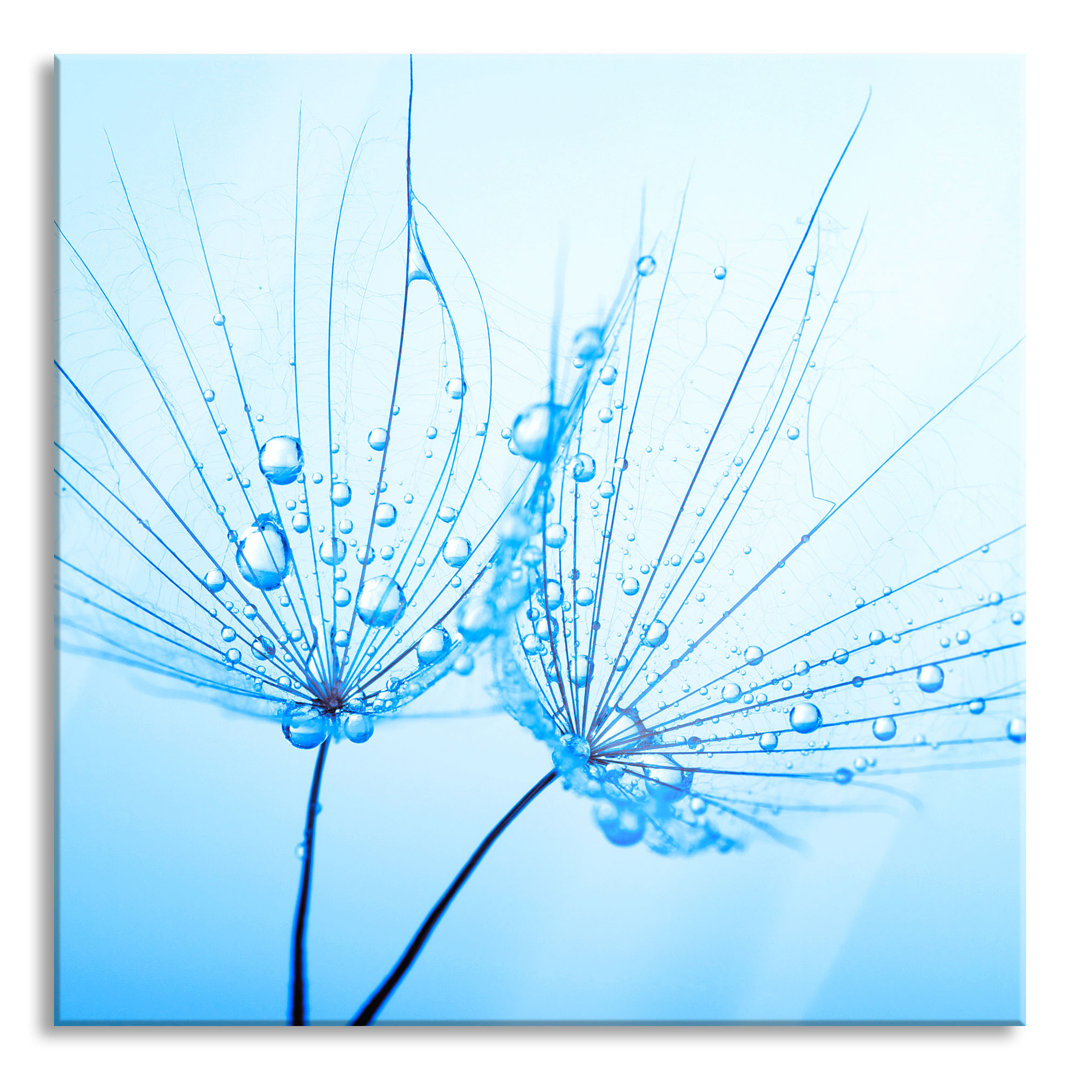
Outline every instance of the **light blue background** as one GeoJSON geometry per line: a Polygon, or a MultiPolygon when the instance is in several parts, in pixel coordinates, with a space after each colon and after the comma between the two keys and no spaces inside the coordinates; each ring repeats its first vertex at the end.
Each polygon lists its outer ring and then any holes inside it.
{"type": "MultiPolygon", "coordinates": [[[[468,255],[493,310],[507,401],[519,400],[537,374],[560,256],[567,252],[567,310],[588,313],[607,300],[636,232],[644,183],[656,222],[668,222],[692,173],[686,240],[705,258],[724,261],[716,236],[738,251],[793,228],[812,203],[872,85],[872,109],[827,210],[849,227],[871,212],[857,286],[874,300],[854,333],[902,392],[922,401],[941,398],[943,357],[969,377],[976,359],[1022,333],[1022,68],[1017,60],[964,58],[604,58],[417,59],[413,182],[468,255]],[[540,343],[515,353],[514,339],[540,343]]],[[[743,854],[672,860],[607,844],[582,801],[554,789],[527,812],[486,860],[381,1018],[385,1020],[1015,1021],[1022,1018],[1022,773],[1009,768],[922,779],[923,810],[890,817],[833,816],[804,827],[807,855],[762,843],[743,854]]],[[[281,1021],[285,1014],[289,937],[299,865],[295,856],[313,757],[289,747],[276,729],[145,691],[115,669],[64,656],[61,663],[58,816],[58,1018],[63,1021],[281,1021]]],[[[387,724],[365,747],[334,746],[328,759],[318,837],[309,962],[312,1018],[336,1023],[354,1012],[482,834],[550,764],[542,746],[495,711],[488,715],[387,724]]],[[[372,111],[400,138],[407,73],[405,60],[63,59],[60,69],[60,218],[76,234],[115,183],[101,130],[107,127],[133,189],[175,186],[172,123],[204,176],[226,177],[239,187],[290,185],[297,111],[354,134],[372,111]]],[[[463,707],[476,708],[481,673],[449,688],[463,707]]],[[[452,711],[454,698],[439,692],[438,710],[452,711]]]]}

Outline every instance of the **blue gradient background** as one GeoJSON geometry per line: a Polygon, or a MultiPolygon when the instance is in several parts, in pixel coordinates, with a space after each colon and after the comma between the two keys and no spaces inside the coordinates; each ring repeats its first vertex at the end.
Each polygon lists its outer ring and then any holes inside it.
{"type": "MultiPolygon", "coordinates": [[[[414,142],[414,185],[468,254],[507,340],[532,333],[554,301],[554,268],[567,251],[567,293],[583,308],[602,299],[636,229],[643,183],[661,218],[676,206],[689,173],[700,219],[748,241],[808,210],[871,86],[872,110],[827,209],[848,225],[871,213],[857,285],[875,300],[857,330],[906,394],[930,402],[943,393],[936,355],[980,355],[1022,331],[1022,64],[1010,58],[418,58],[414,142]]],[[[491,852],[380,1019],[384,1021],[784,1021],[1015,1022],[1023,1019],[1023,771],[991,769],[920,778],[921,812],[832,816],[804,826],[805,854],[762,843],[740,854],[671,859],[606,843],[582,801],[557,789],[546,793],[491,852]]],[[[61,1022],[282,1022],[286,1008],[289,938],[299,866],[295,853],[314,756],[291,748],[276,729],[130,681],[122,670],[62,655],[59,710],[57,1019],[61,1022]]],[[[483,833],[550,765],[543,747],[496,710],[459,719],[412,719],[382,726],[368,745],[332,747],[324,780],[309,945],[312,1019],[337,1023],[354,1012],[483,833]]],[[[174,121],[201,173],[245,184],[290,183],[297,111],[356,133],[370,112],[401,116],[408,80],[405,60],[65,58],[59,64],[59,214],[67,229],[115,182],[101,129],[108,128],[132,188],[172,175],[174,121]]],[[[437,692],[438,710],[476,709],[486,674],[437,692]]],[[[513,401],[538,375],[524,367],[503,393],[513,401]]]]}

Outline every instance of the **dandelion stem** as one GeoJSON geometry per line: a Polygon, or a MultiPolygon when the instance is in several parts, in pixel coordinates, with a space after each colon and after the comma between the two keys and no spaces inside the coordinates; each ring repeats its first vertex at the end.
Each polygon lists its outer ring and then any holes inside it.
{"type": "Polygon", "coordinates": [[[487,835],[431,911],[394,968],[368,1000],[352,1021],[352,1026],[365,1026],[370,1024],[416,960],[445,911],[496,840],[518,815],[557,778],[557,770],[552,770],[533,786],[509,811],[487,835]]]}
{"type": "Polygon", "coordinates": [[[290,982],[290,1025],[302,1027],[306,1022],[305,936],[314,851],[315,825],[322,774],[330,741],[328,737],[319,748],[311,784],[307,810],[303,844],[303,865],[293,930],[290,982]]]}

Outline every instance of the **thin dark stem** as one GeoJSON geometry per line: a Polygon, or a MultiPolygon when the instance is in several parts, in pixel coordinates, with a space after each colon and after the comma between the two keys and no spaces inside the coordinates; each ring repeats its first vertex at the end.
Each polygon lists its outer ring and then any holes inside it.
{"type": "Polygon", "coordinates": [[[557,772],[553,770],[547,774],[524,795],[487,835],[427,917],[394,968],[368,1000],[352,1021],[352,1026],[365,1026],[371,1023],[417,958],[447,908],[490,848],[501,834],[526,807],[556,779],[557,772]]]}
{"type": "Polygon", "coordinates": [[[316,816],[318,812],[318,799],[322,775],[330,740],[328,737],[319,748],[311,784],[307,810],[303,844],[303,865],[293,929],[290,983],[290,1025],[299,1026],[306,1024],[305,933],[313,864],[316,816]]]}

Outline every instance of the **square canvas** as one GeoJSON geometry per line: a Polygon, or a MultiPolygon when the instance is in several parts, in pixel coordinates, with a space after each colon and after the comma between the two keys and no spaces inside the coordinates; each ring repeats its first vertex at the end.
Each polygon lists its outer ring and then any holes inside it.
{"type": "Polygon", "coordinates": [[[56,565],[58,658],[55,1021],[60,1024],[1016,1024],[1024,1021],[1023,63],[1010,56],[66,56],[58,59],[56,565]]]}

